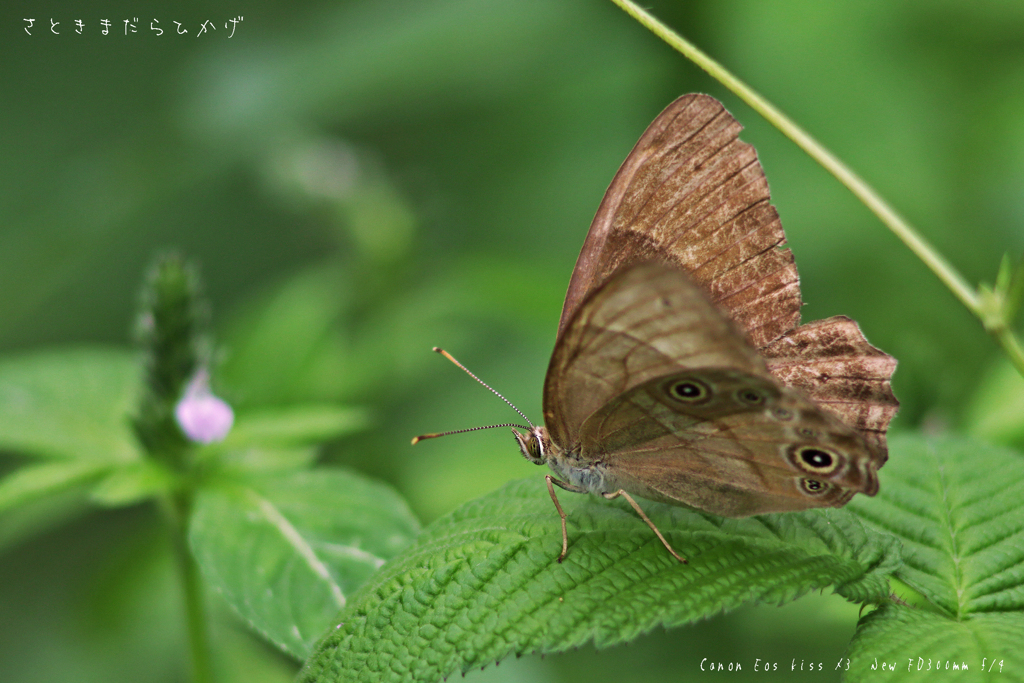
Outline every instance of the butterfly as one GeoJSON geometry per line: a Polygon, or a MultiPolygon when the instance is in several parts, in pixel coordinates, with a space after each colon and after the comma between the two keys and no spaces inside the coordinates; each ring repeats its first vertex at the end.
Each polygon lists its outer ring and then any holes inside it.
{"type": "Polygon", "coordinates": [[[632,497],[635,496],[730,517],[845,505],[857,492],[872,496],[878,491],[877,471],[887,459],[885,433],[899,406],[889,384],[897,361],[868,343],[854,321],[841,315],[800,326],[801,295],[793,254],[782,247],[785,237],[754,148],[737,138],[742,127],[715,98],[693,93],[673,101],[651,124],[618,170],[598,209],[572,274],[543,391],[544,424],[512,430],[525,459],[550,467],[546,484],[562,523],[561,563],[568,551],[567,521],[553,488],[627,500],[675,558],[685,563],[632,497]]]}

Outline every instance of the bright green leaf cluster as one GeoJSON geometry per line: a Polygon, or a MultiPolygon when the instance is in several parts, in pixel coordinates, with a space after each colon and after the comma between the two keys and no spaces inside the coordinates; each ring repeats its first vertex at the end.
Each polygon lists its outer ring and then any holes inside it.
{"type": "Polygon", "coordinates": [[[863,618],[847,655],[852,675],[847,675],[847,681],[864,680],[902,681],[912,675],[947,680],[976,681],[992,680],[993,673],[1007,680],[1019,680],[1022,662],[1021,651],[1024,640],[1024,617],[1020,612],[981,614],[964,621],[953,620],[931,612],[897,605],[887,605],[863,618]]]}
{"type": "Polygon", "coordinates": [[[930,662],[966,663],[974,673],[971,680],[977,680],[983,659],[1001,661],[1007,672],[1016,677],[1024,670],[1024,540],[1024,454],[963,438],[926,439],[919,436],[905,436],[891,441],[892,459],[882,472],[882,487],[876,501],[856,500],[850,507],[873,526],[901,540],[905,562],[895,575],[927,600],[924,606],[890,605],[863,618],[850,649],[851,670],[870,670],[875,659],[898,663],[898,667],[886,674],[892,681],[921,665],[926,671],[930,662]]]}
{"type": "Polygon", "coordinates": [[[740,519],[727,519],[648,502],[647,513],[690,564],[678,564],[627,504],[588,496],[562,496],[570,522],[570,552],[562,564],[555,562],[561,547],[560,523],[540,478],[516,481],[466,505],[428,527],[414,545],[368,581],[347,606],[305,667],[303,681],[433,680],[499,660],[513,653],[562,651],[592,641],[600,647],[625,642],[658,626],[675,626],[700,620],[751,601],[781,603],[830,585],[851,599],[879,602],[888,598],[887,576],[899,563],[898,546],[892,539],[867,529],[852,515],[842,510],[814,511],[740,519]]]}
{"type": "MultiPolygon", "coordinates": [[[[856,498],[850,510],[823,510],[731,520],[646,502],[647,513],[691,563],[679,566],[626,504],[585,496],[562,495],[570,524],[570,554],[562,565],[555,562],[561,544],[558,520],[540,478],[521,480],[472,502],[432,525],[413,543],[418,525],[403,501],[388,488],[346,471],[314,468],[315,444],[365,424],[362,412],[327,404],[243,412],[238,431],[223,443],[198,449],[190,542],[204,577],[255,630],[296,658],[309,657],[306,680],[432,679],[492,662],[513,653],[562,651],[591,641],[602,647],[626,641],[655,627],[688,624],[751,601],[780,603],[829,586],[853,602],[884,604],[863,619],[848,652],[850,681],[886,661],[890,679],[907,669],[950,664],[1024,669],[1016,644],[1024,641],[1024,483],[1020,476],[1024,455],[965,439],[894,438],[878,498],[856,498]],[[926,602],[915,607],[887,603],[892,572],[926,602]]],[[[156,497],[178,485],[172,474],[140,453],[126,417],[139,386],[134,354],[104,350],[73,350],[13,358],[0,365],[0,446],[35,458],[0,481],[0,515],[73,488],[88,490],[95,503],[117,507],[156,497]]]]}
{"type": "MultiPolygon", "coordinates": [[[[197,448],[189,495],[194,501],[189,522],[194,553],[206,578],[251,625],[282,648],[301,660],[344,602],[348,594],[414,538],[419,526],[404,501],[386,486],[342,470],[310,469],[317,458],[314,445],[361,428],[366,422],[365,412],[328,403],[249,411],[240,415],[237,428],[225,442],[197,448]]],[[[33,458],[0,480],[0,515],[7,515],[75,488],[87,493],[94,504],[116,508],[158,498],[183,486],[178,476],[159,461],[145,456],[138,445],[128,417],[141,388],[137,354],[107,349],[76,349],[35,354],[0,362],[0,448],[33,458]]]]}

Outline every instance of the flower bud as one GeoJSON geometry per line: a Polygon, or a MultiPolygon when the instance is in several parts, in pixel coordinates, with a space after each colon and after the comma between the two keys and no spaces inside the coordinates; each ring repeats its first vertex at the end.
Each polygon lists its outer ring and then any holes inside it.
{"type": "Polygon", "coordinates": [[[175,407],[175,418],[182,431],[190,441],[203,444],[207,444],[223,440],[229,432],[233,424],[234,417],[232,409],[226,402],[212,394],[209,387],[209,375],[205,369],[200,369],[190,381],[183,396],[175,407]]]}

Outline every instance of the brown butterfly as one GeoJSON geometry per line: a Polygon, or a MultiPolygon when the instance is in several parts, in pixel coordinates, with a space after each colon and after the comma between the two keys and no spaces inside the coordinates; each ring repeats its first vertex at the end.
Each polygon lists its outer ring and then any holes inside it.
{"type": "Polygon", "coordinates": [[[577,261],[565,301],[543,395],[545,425],[512,430],[526,459],[548,465],[558,478],[547,475],[548,488],[562,521],[562,561],[568,550],[566,519],[552,487],[627,499],[673,555],[683,561],[629,494],[731,517],[846,504],[857,491],[873,496],[878,490],[877,471],[887,459],[885,432],[899,405],[889,387],[896,360],[866,342],[854,320],[840,316],[799,326],[801,301],[796,268],[775,209],[769,203],[768,185],[753,147],[737,139],[742,126],[713,97],[692,93],[673,102],[654,120],[619,169],[601,203],[577,261]]]}

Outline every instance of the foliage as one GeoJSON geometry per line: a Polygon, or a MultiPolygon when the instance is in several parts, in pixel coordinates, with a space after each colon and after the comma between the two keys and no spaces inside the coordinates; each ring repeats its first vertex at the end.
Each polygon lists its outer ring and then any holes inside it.
{"type": "Polygon", "coordinates": [[[574,495],[562,504],[573,522],[570,553],[562,563],[554,562],[561,548],[560,529],[541,479],[520,480],[469,503],[427,528],[416,543],[366,583],[308,662],[303,681],[435,680],[516,654],[561,652],[593,641],[600,648],[628,641],[658,625],[669,627],[696,622],[751,600],[779,604],[828,585],[854,600],[879,603],[888,599],[887,575],[900,563],[896,542],[866,530],[846,511],[812,512],[729,520],[662,505],[649,504],[648,514],[689,562],[680,565],[626,505],[574,495]]]}
{"type": "Polygon", "coordinates": [[[250,625],[279,647],[301,660],[309,653],[312,645],[328,627],[354,590],[409,542],[418,532],[418,524],[400,498],[390,488],[346,471],[331,469],[316,471],[298,471],[258,478],[241,485],[235,481],[200,492],[190,527],[190,543],[207,580],[250,625]]]}
{"type": "Polygon", "coordinates": [[[73,488],[86,489],[93,502],[111,508],[184,495],[190,500],[188,525],[194,555],[208,582],[249,624],[278,646],[300,658],[345,603],[346,595],[414,537],[419,526],[404,502],[387,486],[338,468],[309,469],[316,459],[311,444],[338,436],[362,425],[357,411],[332,405],[294,405],[285,410],[266,409],[240,418],[238,431],[228,441],[194,450],[176,470],[163,460],[151,459],[134,439],[128,397],[140,395],[140,375],[136,354],[103,350],[47,351],[0,364],[0,415],[4,416],[0,445],[36,458],[0,480],[0,513],[10,512],[73,488]]]}
{"type": "Polygon", "coordinates": [[[946,671],[946,663],[967,664],[979,680],[984,660],[1014,675],[1024,669],[1024,660],[1018,643],[1024,642],[1024,483],[1019,476],[1024,454],[963,438],[926,439],[906,436],[892,444],[898,456],[886,469],[885,487],[872,502],[855,501],[850,507],[870,524],[900,540],[905,560],[895,575],[916,593],[912,606],[891,604],[862,618],[850,649],[851,670],[867,671],[872,660],[899,663],[897,669],[887,673],[895,681],[901,672],[941,665],[946,671]]]}
{"type": "MultiPolygon", "coordinates": [[[[100,35],[94,21],[108,9],[86,1],[83,36],[62,16],[59,35],[22,33],[22,11],[3,22],[12,31],[4,86],[0,256],[0,680],[166,681],[186,679],[189,621],[182,599],[181,557],[196,562],[218,681],[289,681],[311,652],[303,676],[331,680],[355,666],[364,678],[389,661],[427,680],[461,670],[478,679],[677,680],[697,674],[703,657],[742,661],[740,680],[790,680],[789,660],[825,660],[824,678],[906,677],[903,668],[967,661],[957,680],[975,680],[994,663],[1008,681],[1021,676],[1020,485],[1024,383],[974,319],[840,187],[728,92],[692,69],[609,3],[464,0],[446,4],[352,1],[252,9],[232,42],[100,35]],[[843,510],[728,521],[644,502],[644,507],[691,561],[676,567],[631,510],[617,503],[564,494],[572,546],[558,566],[559,524],[538,472],[498,430],[408,448],[412,434],[503,421],[503,408],[428,352],[435,343],[447,347],[533,417],[571,265],[604,187],[646,123],[671,99],[684,91],[712,91],[746,125],[743,139],[756,145],[801,272],[807,320],[843,313],[856,318],[872,342],[901,360],[893,385],[903,405],[879,495],[843,510]],[[158,397],[144,397],[154,367],[124,344],[140,272],[169,243],[203,262],[216,315],[199,305],[173,345],[189,357],[158,397]],[[204,446],[181,441],[167,411],[194,365],[208,366],[214,388],[235,410],[235,426],[224,441],[204,446]],[[489,665],[509,653],[564,653],[553,656],[489,665]],[[754,675],[751,662],[767,655],[780,671],[754,675]],[[835,651],[804,647],[827,630],[835,651]],[[152,431],[137,428],[151,407],[152,431]],[[827,673],[844,656],[849,668],[827,673]]],[[[878,187],[970,281],[992,280],[984,305],[1006,312],[1022,281],[994,264],[1020,253],[1024,98],[1017,97],[1024,14],[1016,4],[729,2],[653,3],[652,12],[746,78],[878,187]]],[[[192,11],[156,6],[162,27],[192,11]]]]}

